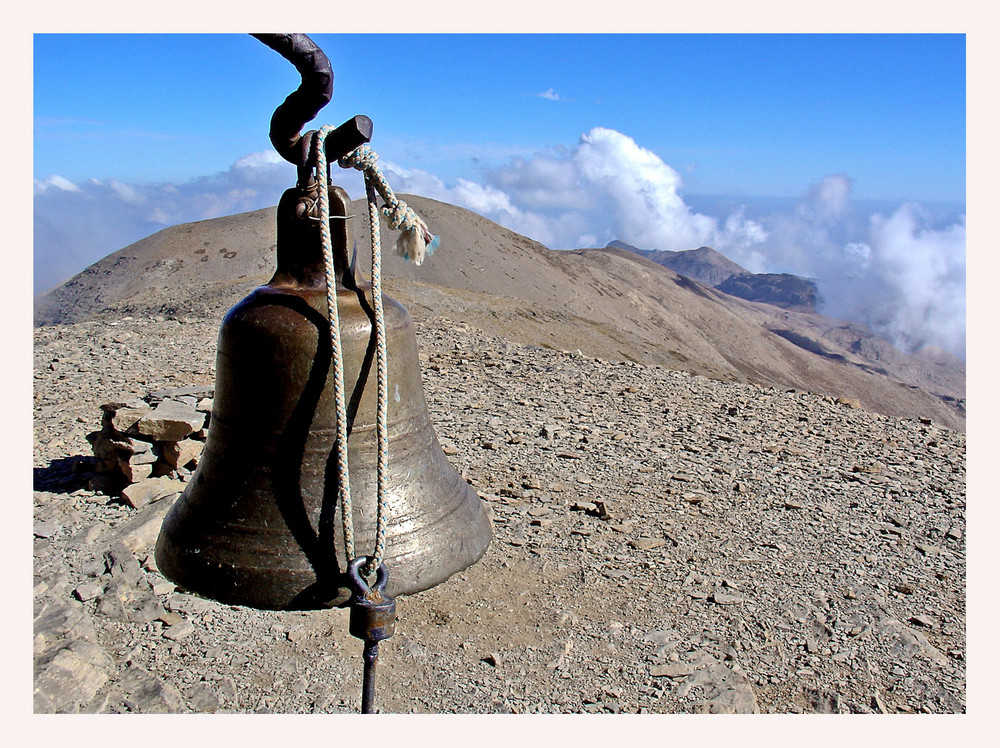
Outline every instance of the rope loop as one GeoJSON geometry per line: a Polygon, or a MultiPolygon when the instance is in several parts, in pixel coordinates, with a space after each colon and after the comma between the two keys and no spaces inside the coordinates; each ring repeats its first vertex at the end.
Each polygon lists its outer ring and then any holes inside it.
{"type": "Polygon", "coordinates": [[[342,522],[347,562],[355,557],[353,515],[353,506],[350,490],[348,456],[347,412],[342,345],[337,299],[335,267],[332,250],[332,239],[330,231],[329,184],[327,177],[327,159],[325,149],[325,138],[335,128],[325,125],[313,135],[311,159],[316,165],[320,230],[326,280],[326,291],[331,343],[331,365],[333,377],[336,424],[335,452],[338,481],[338,502],[342,511],[342,522]]]}
{"type": "MultiPolygon", "coordinates": [[[[350,492],[348,454],[347,415],[343,357],[336,291],[336,279],[329,225],[329,184],[324,140],[334,128],[326,124],[313,137],[313,157],[316,165],[321,237],[326,277],[328,315],[330,327],[337,437],[335,444],[338,479],[338,500],[341,507],[345,549],[348,565],[356,561],[353,519],[353,504],[350,492]]],[[[382,567],[386,541],[388,437],[387,420],[388,388],[387,349],[381,286],[381,251],[375,193],[368,177],[370,169],[376,169],[377,156],[368,146],[362,146],[344,158],[358,168],[364,168],[370,220],[372,224],[372,325],[376,346],[376,382],[377,394],[376,427],[377,444],[376,533],[374,554],[368,558],[363,572],[371,577],[382,567]]]]}
{"type": "Polygon", "coordinates": [[[340,158],[337,163],[343,168],[355,168],[363,171],[377,168],[378,154],[367,144],[363,144],[340,158]]]}

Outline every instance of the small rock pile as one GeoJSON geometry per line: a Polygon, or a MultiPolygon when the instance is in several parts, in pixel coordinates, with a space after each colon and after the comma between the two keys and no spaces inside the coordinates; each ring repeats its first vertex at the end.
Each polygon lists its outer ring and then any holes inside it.
{"type": "Polygon", "coordinates": [[[87,435],[97,461],[97,473],[90,487],[109,495],[120,495],[131,507],[138,508],[183,488],[182,484],[197,465],[207,436],[212,407],[213,388],[193,386],[151,392],[143,399],[113,400],[102,405],[102,429],[87,435]]]}

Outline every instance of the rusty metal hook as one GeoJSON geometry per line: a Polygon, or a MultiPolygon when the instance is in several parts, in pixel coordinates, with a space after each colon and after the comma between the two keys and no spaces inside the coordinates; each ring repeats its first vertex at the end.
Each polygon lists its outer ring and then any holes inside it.
{"type": "MultiPolygon", "coordinates": [[[[333,73],[331,63],[323,51],[306,34],[249,34],[292,63],[301,75],[301,83],[274,112],[271,119],[269,136],[272,144],[281,156],[299,168],[300,182],[308,167],[311,131],[303,136],[301,130],[333,97],[333,73]]],[[[329,134],[325,142],[328,162],[332,163],[359,146],[370,141],[372,134],[372,122],[366,115],[357,115],[329,134]]]]}

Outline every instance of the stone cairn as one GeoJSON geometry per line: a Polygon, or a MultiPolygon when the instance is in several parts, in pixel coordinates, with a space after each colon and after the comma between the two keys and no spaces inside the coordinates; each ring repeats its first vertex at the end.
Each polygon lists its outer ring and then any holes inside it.
{"type": "Polygon", "coordinates": [[[97,474],[93,487],[109,495],[118,495],[136,509],[179,490],[198,464],[209,428],[212,406],[213,388],[192,386],[151,392],[145,398],[109,402],[102,405],[102,429],[87,435],[97,461],[97,474]]]}

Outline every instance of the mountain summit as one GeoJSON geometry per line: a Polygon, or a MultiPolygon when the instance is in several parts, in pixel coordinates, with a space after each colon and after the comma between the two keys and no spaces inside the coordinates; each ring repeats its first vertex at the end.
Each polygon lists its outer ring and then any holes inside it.
{"type": "MultiPolygon", "coordinates": [[[[521,344],[573,351],[599,358],[655,365],[717,379],[814,392],[858,401],[862,406],[887,415],[930,418],[953,429],[964,430],[965,367],[961,360],[945,355],[905,355],[864,327],[813,313],[750,301],[721,292],[625,248],[554,251],[470,211],[426,198],[404,196],[441,239],[441,248],[419,268],[388,252],[382,260],[386,292],[405,305],[417,320],[447,317],[521,344]]],[[[49,325],[131,315],[218,319],[254,287],[266,282],[274,271],[275,209],[264,210],[171,227],[108,256],[36,301],[35,325],[49,325]]],[[[367,273],[367,225],[359,219],[355,224],[360,270],[367,273]]],[[[744,270],[710,248],[695,249],[714,266],[744,270]]],[[[366,214],[359,202],[355,213],[366,214]]]]}
{"type": "Polygon", "coordinates": [[[794,311],[815,312],[818,296],[815,281],[790,274],[751,273],[711,247],[703,246],[696,249],[679,251],[663,250],[643,250],[616,239],[608,244],[609,248],[625,249],[645,257],[678,273],[728,294],[751,301],[766,303],[794,311]]]}
{"type": "Polygon", "coordinates": [[[607,245],[608,248],[624,249],[635,253],[709,287],[716,287],[734,275],[748,275],[750,272],[711,247],[705,246],[694,249],[680,251],[662,250],[643,250],[619,240],[614,240],[607,245]]]}

